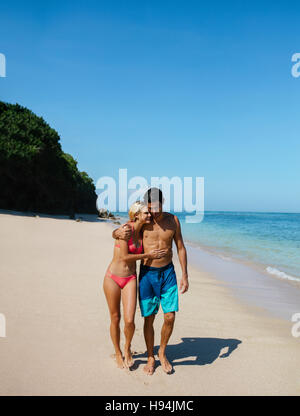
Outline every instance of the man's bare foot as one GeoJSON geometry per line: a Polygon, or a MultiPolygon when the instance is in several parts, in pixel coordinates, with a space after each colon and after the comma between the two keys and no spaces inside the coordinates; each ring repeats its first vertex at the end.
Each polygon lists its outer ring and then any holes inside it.
{"type": "Polygon", "coordinates": [[[172,372],[173,368],[169,361],[168,360],[165,354],[162,354],[159,349],[158,353],[158,357],[159,359],[164,372],[168,374],[170,374],[172,372]]]}
{"type": "Polygon", "coordinates": [[[124,354],[125,356],[124,363],[125,367],[129,369],[129,368],[133,366],[134,362],[133,357],[132,359],[132,354],[130,350],[131,349],[127,350],[126,350],[124,354]]]}
{"type": "Polygon", "coordinates": [[[155,367],[155,360],[153,356],[151,357],[149,357],[148,360],[147,364],[145,365],[143,371],[144,369],[144,372],[148,375],[153,375],[155,367]]]}
{"type": "Polygon", "coordinates": [[[117,367],[121,369],[123,369],[125,366],[122,354],[115,354],[114,357],[117,364],[117,367]]]}

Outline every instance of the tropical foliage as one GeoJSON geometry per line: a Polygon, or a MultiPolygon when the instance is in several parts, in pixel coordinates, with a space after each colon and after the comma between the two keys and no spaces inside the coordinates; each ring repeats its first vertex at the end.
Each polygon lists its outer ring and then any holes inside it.
{"type": "Polygon", "coordinates": [[[77,167],[77,163],[71,155],[63,152],[61,147],[59,134],[47,124],[42,118],[37,116],[31,111],[19,105],[8,104],[0,101],[0,208],[13,210],[68,214],[72,216],[76,213],[96,213],[96,198],[95,187],[92,180],[86,172],[80,172],[77,167]]]}

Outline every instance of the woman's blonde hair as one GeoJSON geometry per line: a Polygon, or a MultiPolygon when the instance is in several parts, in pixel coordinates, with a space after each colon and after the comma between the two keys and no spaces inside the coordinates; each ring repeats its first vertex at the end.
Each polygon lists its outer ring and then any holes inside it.
{"type": "Polygon", "coordinates": [[[129,217],[131,221],[135,221],[136,219],[136,215],[139,214],[142,209],[146,206],[143,202],[139,201],[137,201],[131,205],[129,211],[129,217]]]}

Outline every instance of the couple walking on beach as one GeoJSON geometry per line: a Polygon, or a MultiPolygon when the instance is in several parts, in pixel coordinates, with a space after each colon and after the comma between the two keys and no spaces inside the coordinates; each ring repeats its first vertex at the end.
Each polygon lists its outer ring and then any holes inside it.
{"type": "Polygon", "coordinates": [[[109,308],[111,321],[110,328],[110,334],[115,350],[117,366],[121,368],[130,368],[134,363],[131,351],[131,343],[135,329],[134,321],[137,299],[137,286],[136,261],[141,260],[138,291],[141,314],[144,318],[144,335],[148,357],[144,370],[148,375],[152,375],[155,369],[154,346],[154,320],[161,304],[164,314],[164,321],[161,332],[161,339],[158,357],[164,371],[168,374],[172,372],[172,366],[168,360],[165,352],[167,344],[172,333],[175,319],[175,314],[178,310],[178,291],[176,275],[172,261],[172,243],[175,242],[182,271],[182,276],[179,287],[182,294],[188,290],[187,256],[181,232],[180,222],[176,216],[162,211],[163,199],[162,191],[157,188],[151,188],[144,194],[144,202],[136,202],[130,207],[129,214],[130,221],[113,232],[115,242],[113,258],[104,277],[103,287],[109,308]],[[122,299],[125,326],[124,331],[125,339],[124,358],[120,346],[120,307],[122,299]]]}

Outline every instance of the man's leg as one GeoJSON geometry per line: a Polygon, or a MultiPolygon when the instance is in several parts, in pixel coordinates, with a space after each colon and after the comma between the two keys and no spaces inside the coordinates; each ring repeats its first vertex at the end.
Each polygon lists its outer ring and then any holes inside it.
{"type": "Polygon", "coordinates": [[[161,304],[164,314],[164,323],[162,327],[161,334],[161,339],[160,348],[158,352],[158,356],[160,360],[163,370],[168,374],[172,372],[172,367],[167,358],[165,352],[167,344],[173,331],[174,324],[175,318],[175,312],[179,311],[178,302],[178,291],[176,275],[175,270],[172,263],[163,273],[162,279],[161,304]]]}
{"type": "Polygon", "coordinates": [[[155,360],[153,352],[154,344],[154,330],[153,325],[155,317],[155,314],[154,314],[144,318],[144,336],[147,349],[148,360],[146,365],[144,368],[144,372],[145,370],[146,374],[151,375],[154,373],[155,364],[155,360]]]}
{"type": "Polygon", "coordinates": [[[157,273],[151,269],[141,266],[141,269],[139,279],[139,300],[141,313],[144,318],[144,336],[147,349],[148,360],[144,370],[146,374],[151,375],[154,373],[155,365],[155,360],[153,352],[154,344],[154,330],[153,325],[155,317],[159,309],[159,292],[155,294],[155,290],[153,286],[153,282],[155,283],[157,279],[157,273]]]}
{"type": "Polygon", "coordinates": [[[172,366],[167,359],[165,352],[166,347],[171,335],[172,334],[175,320],[175,312],[169,312],[164,314],[164,323],[162,327],[161,334],[161,340],[160,347],[158,352],[158,356],[164,371],[169,374],[172,370],[172,366]]]}

